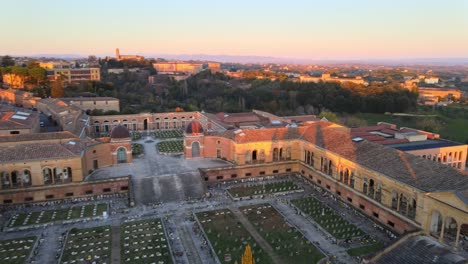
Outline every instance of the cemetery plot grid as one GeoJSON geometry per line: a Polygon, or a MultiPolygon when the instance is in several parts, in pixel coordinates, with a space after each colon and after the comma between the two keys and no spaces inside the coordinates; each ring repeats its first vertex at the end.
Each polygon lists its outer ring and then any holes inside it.
{"type": "Polygon", "coordinates": [[[329,233],[337,239],[350,239],[355,237],[359,237],[365,235],[365,233],[353,224],[349,222],[338,214],[332,209],[322,203],[318,200],[312,197],[307,197],[299,199],[293,200],[292,199],[291,203],[308,216],[309,216],[318,224],[329,233]]]}
{"type": "Polygon", "coordinates": [[[261,205],[256,205],[239,208],[260,234],[273,248],[285,263],[295,263],[299,264],[304,263],[317,263],[326,256],[321,252],[294,227],[284,220],[283,216],[274,208],[269,204],[259,204],[261,205]]]}
{"type": "Polygon", "coordinates": [[[158,149],[160,153],[179,153],[183,152],[183,141],[177,140],[179,141],[165,141],[157,143],[157,149],[158,149]]]}
{"type": "Polygon", "coordinates": [[[97,204],[91,204],[76,206],[74,206],[67,208],[52,210],[34,211],[34,212],[15,214],[10,220],[7,226],[8,228],[42,224],[57,221],[61,221],[77,219],[83,218],[94,217],[102,216],[103,212],[108,210],[106,203],[101,203],[97,204]]]}
{"type": "Polygon", "coordinates": [[[5,240],[0,240],[0,257],[1,263],[6,264],[20,264],[25,263],[31,252],[33,248],[37,238],[35,237],[24,237],[20,238],[5,240]]]}
{"type": "Polygon", "coordinates": [[[82,263],[87,262],[92,263],[94,262],[103,264],[106,263],[110,263],[112,245],[111,244],[111,226],[101,226],[99,227],[80,229],[74,228],[70,230],[67,237],[67,241],[64,247],[61,259],[61,264],[82,263]]]}
{"type": "Polygon", "coordinates": [[[247,197],[257,195],[265,195],[277,193],[292,192],[302,190],[295,182],[291,181],[279,181],[281,182],[264,183],[266,184],[259,183],[255,183],[251,185],[234,187],[228,189],[228,191],[231,195],[231,196],[236,198],[239,197],[247,197]]]}
{"type": "Polygon", "coordinates": [[[121,263],[156,263],[160,264],[173,263],[167,240],[161,220],[162,219],[150,219],[150,220],[127,222],[121,226],[121,263]]]}
{"type": "Polygon", "coordinates": [[[230,263],[241,262],[241,258],[247,244],[251,246],[253,255],[257,264],[272,263],[272,261],[266,252],[261,248],[250,234],[229,209],[222,209],[220,210],[210,211],[197,213],[196,216],[221,263],[230,263]]]}
{"type": "Polygon", "coordinates": [[[181,131],[177,130],[168,130],[166,131],[158,131],[154,132],[154,137],[157,138],[163,138],[161,139],[170,138],[181,138],[183,137],[183,133],[181,131]]]}

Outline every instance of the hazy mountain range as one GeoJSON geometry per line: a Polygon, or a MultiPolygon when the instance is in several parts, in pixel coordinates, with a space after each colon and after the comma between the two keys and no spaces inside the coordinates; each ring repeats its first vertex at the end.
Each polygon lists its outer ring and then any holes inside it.
{"type": "MultiPolygon", "coordinates": [[[[278,57],[263,56],[243,55],[221,55],[199,54],[162,54],[152,53],[146,54],[137,54],[150,58],[163,58],[167,60],[189,60],[212,61],[227,63],[268,63],[291,64],[373,64],[396,65],[412,65],[416,64],[427,65],[468,65],[468,58],[455,58],[451,57],[445,58],[397,58],[393,59],[383,58],[343,59],[332,59],[322,58],[318,59],[308,58],[278,57]]],[[[77,54],[34,54],[27,57],[49,57],[64,59],[72,59],[85,58],[89,55],[77,54]]],[[[99,57],[114,56],[114,54],[95,54],[99,57]]]]}

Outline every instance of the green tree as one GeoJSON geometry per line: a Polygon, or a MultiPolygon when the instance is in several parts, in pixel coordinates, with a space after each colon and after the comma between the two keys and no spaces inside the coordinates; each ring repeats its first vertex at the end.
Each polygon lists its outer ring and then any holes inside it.
{"type": "Polygon", "coordinates": [[[328,121],[336,123],[340,123],[340,121],[336,115],[335,113],[328,111],[323,111],[319,114],[319,118],[326,118],[328,121]]]}
{"type": "Polygon", "coordinates": [[[3,56],[1,60],[1,63],[0,63],[2,67],[14,66],[15,64],[15,62],[11,56],[5,55],[7,56],[3,56]]]}
{"type": "Polygon", "coordinates": [[[30,83],[34,83],[39,86],[42,82],[42,84],[46,82],[47,79],[46,74],[46,70],[40,67],[33,67],[28,70],[29,77],[29,81],[30,83]]]}
{"type": "Polygon", "coordinates": [[[51,97],[56,98],[60,98],[64,97],[64,90],[62,78],[61,76],[54,81],[51,87],[51,97]]]}

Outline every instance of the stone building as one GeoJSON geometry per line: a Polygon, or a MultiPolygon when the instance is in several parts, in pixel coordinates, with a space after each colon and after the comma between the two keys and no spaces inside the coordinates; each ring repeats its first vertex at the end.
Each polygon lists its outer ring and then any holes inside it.
{"type": "Polygon", "coordinates": [[[4,136],[0,136],[0,178],[1,182],[0,197],[2,204],[22,203],[71,198],[76,197],[128,191],[129,177],[125,177],[116,179],[102,180],[98,182],[85,182],[84,178],[95,169],[132,162],[131,141],[129,131],[124,126],[117,126],[111,130],[110,138],[88,139],[79,138],[67,131],[63,132],[25,134],[4,136]]]}
{"type": "Polygon", "coordinates": [[[120,103],[119,99],[110,97],[69,97],[67,98],[62,98],[61,100],[77,107],[85,111],[99,110],[106,111],[115,111],[120,112],[120,103]]]}
{"type": "Polygon", "coordinates": [[[468,176],[447,165],[433,162],[423,158],[364,140],[357,140],[351,136],[350,129],[328,122],[321,121],[303,126],[295,127],[227,130],[223,132],[204,132],[199,123],[192,122],[187,128],[184,143],[185,158],[204,157],[226,159],[236,165],[223,168],[201,169],[202,177],[208,184],[224,180],[234,180],[265,175],[276,175],[288,173],[298,173],[311,182],[334,194],[340,199],[377,221],[400,234],[414,230],[421,229],[456,247],[461,238],[468,235],[468,176]]]}

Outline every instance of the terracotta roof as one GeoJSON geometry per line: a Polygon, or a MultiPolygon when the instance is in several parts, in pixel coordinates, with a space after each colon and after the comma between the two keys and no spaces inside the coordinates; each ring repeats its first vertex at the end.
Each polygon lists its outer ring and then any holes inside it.
{"type": "Polygon", "coordinates": [[[374,143],[365,140],[361,142],[353,142],[351,133],[348,128],[334,125],[332,123],[320,121],[307,126],[294,128],[278,128],[258,129],[230,130],[223,133],[213,134],[215,135],[229,138],[238,143],[243,143],[263,141],[288,140],[299,139],[310,142],[318,146],[356,163],[394,179],[427,192],[440,191],[449,191],[464,190],[468,189],[468,177],[467,177],[455,169],[446,165],[427,160],[398,150],[374,143]]]}
{"type": "Polygon", "coordinates": [[[60,143],[37,143],[33,144],[24,144],[5,146],[0,147],[0,163],[24,162],[34,160],[41,160],[62,159],[69,158],[80,157],[78,154],[74,153],[66,148],[60,143]]]}
{"type": "Polygon", "coordinates": [[[117,98],[109,97],[69,97],[65,98],[61,98],[61,100],[66,101],[111,101],[118,100],[117,98]]]}
{"type": "Polygon", "coordinates": [[[34,141],[50,140],[61,139],[72,139],[77,137],[71,133],[67,131],[66,131],[61,132],[39,133],[17,134],[19,135],[0,135],[0,144],[3,143],[19,142],[34,141]]]}

